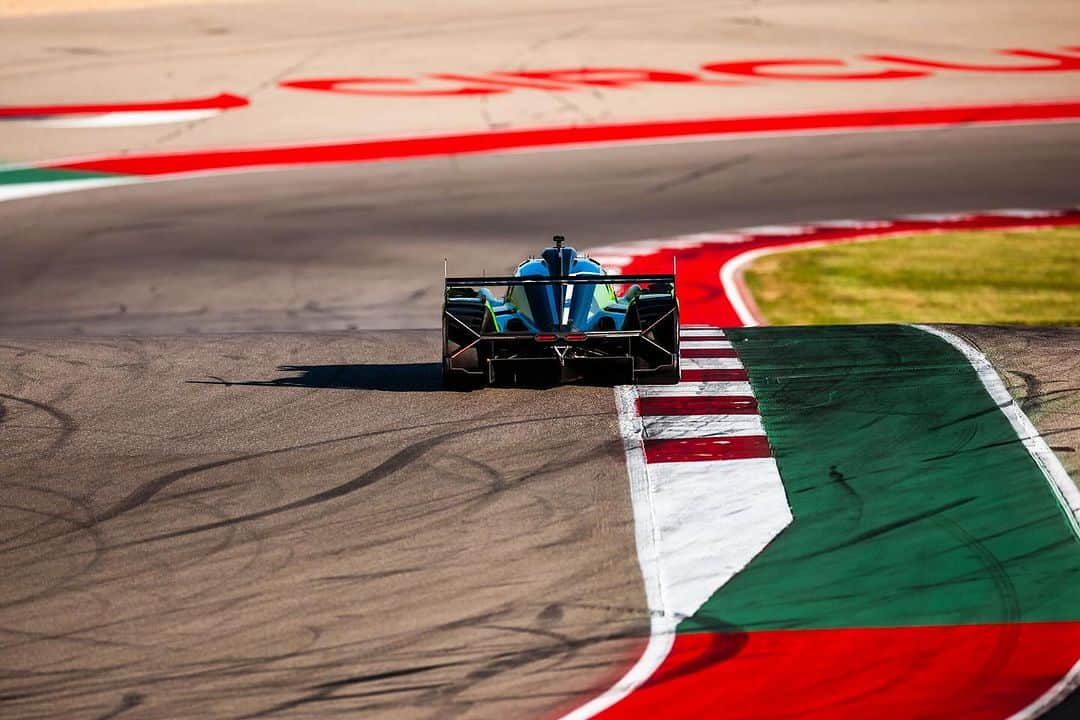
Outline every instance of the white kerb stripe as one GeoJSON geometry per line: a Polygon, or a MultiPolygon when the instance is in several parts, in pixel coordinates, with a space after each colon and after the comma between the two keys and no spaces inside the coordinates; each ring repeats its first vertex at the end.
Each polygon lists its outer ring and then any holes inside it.
{"type": "Polygon", "coordinates": [[[680,332],[681,336],[686,338],[701,337],[724,337],[724,334],[722,330],[714,328],[689,328],[683,327],[680,332]]]}
{"type": "Polygon", "coordinates": [[[139,182],[141,178],[121,177],[113,178],[93,178],[56,181],[45,181],[0,185],[0,202],[5,201],[67,192],[72,191],[108,187],[139,182]]]}
{"type": "Polygon", "coordinates": [[[709,369],[741,369],[744,367],[738,358],[680,358],[680,364],[683,369],[696,369],[700,370],[709,369]]]}
{"type": "Polygon", "coordinates": [[[774,458],[749,459],[650,464],[648,468],[659,541],[660,579],[669,612],[681,620],[694,614],[714,592],[725,584],[769,544],[793,519],[774,458]]]}
{"type": "Polygon", "coordinates": [[[638,392],[641,397],[677,397],[700,396],[754,396],[749,382],[743,381],[711,381],[709,382],[684,382],[673,385],[638,386],[638,392]]]}
{"type": "Polygon", "coordinates": [[[739,436],[756,436],[765,435],[760,415],[728,414],[709,415],[645,416],[641,418],[644,429],[644,437],[650,439],[674,439],[707,438],[739,436]]]}
{"type": "Polygon", "coordinates": [[[690,349],[733,349],[732,341],[722,340],[691,340],[688,339],[680,341],[681,348],[690,349]]]}

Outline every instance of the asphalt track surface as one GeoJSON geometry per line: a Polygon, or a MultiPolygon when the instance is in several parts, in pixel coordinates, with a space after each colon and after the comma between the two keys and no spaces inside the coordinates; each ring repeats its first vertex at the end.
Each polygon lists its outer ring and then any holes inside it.
{"type": "Polygon", "coordinates": [[[0,597],[0,695],[14,717],[306,717],[364,712],[405,717],[544,715],[606,685],[640,649],[647,626],[636,562],[629,500],[610,389],[597,387],[445,393],[438,388],[436,326],[443,257],[455,273],[501,272],[559,231],[580,246],[757,224],[993,208],[1075,205],[1075,170],[1080,164],[1080,125],[744,140],[514,154],[254,173],[172,181],[0,204],[0,476],[5,477],[0,597]]]}
{"type": "Polygon", "coordinates": [[[1026,415],[1030,418],[1073,479],[1080,477],[1080,394],[1076,390],[1076,380],[1080,375],[1080,328],[1021,328],[1005,326],[946,326],[947,330],[962,337],[969,343],[985,353],[1026,415]]]}
{"type": "Polygon", "coordinates": [[[1080,165],[1080,124],[750,139],[478,156],[236,174],[92,191],[0,204],[0,334],[117,334],[437,327],[443,257],[454,274],[505,272],[561,232],[579,249],[644,238],[761,224],[1014,207],[1055,207],[1076,204],[1075,171],[1080,165]]]}

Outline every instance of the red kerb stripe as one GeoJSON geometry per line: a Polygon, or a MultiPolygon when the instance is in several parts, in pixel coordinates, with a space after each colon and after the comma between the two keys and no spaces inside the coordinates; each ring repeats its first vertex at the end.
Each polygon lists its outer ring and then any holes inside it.
{"type": "Polygon", "coordinates": [[[644,415],[694,415],[717,414],[758,414],[758,408],[755,398],[751,396],[686,396],[684,397],[643,397],[638,400],[639,414],[644,415]]]}
{"type": "Polygon", "coordinates": [[[715,335],[703,336],[695,336],[681,335],[680,337],[681,341],[723,341],[728,339],[724,335],[719,333],[715,335]]]}
{"type": "Polygon", "coordinates": [[[652,463],[760,458],[770,457],[771,453],[766,436],[733,436],[735,437],[678,439],[647,439],[643,442],[647,462],[652,463]]]}
{"type": "Polygon", "coordinates": [[[91,114],[111,112],[142,112],[217,109],[224,110],[246,106],[250,103],[247,98],[227,93],[222,93],[216,96],[183,100],[174,100],[154,102],[117,103],[27,106],[10,106],[0,107],[0,117],[27,117],[80,114],[91,114]]]}
{"type": "Polygon", "coordinates": [[[736,352],[732,349],[685,348],[681,348],[680,355],[687,358],[734,358],[738,357],[736,352]]]}
{"type": "Polygon", "coordinates": [[[747,371],[743,369],[684,369],[681,373],[681,381],[686,382],[732,381],[748,381],[747,371]]]}
{"type": "Polygon", "coordinates": [[[598,720],[635,720],[642,717],[676,720],[717,716],[720,707],[726,720],[754,720],[762,718],[812,718],[816,720],[840,720],[859,717],[881,720],[907,720],[914,717],[998,720],[1014,715],[1046,693],[1075,664],[1080,641],[1080,622],[1017,622],[996,624],[919,627],[767,630],[763,631],[677,634],[674,646],[657,673],[625,699],[594,717],[598,720]]]}

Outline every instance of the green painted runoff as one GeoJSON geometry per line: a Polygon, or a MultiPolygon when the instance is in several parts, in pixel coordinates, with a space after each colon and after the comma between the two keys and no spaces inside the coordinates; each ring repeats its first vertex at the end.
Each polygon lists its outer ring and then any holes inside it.
{"type": "Polygon", "coordinates": [[[938,337],[905,325],[749,328],[726,331],[749,372],[795,520],[756,559],[678,627],[681,632],[742,629],[882,627],[1080,619],[1080,543],[1044,477],[962,354],[938,337]]]}

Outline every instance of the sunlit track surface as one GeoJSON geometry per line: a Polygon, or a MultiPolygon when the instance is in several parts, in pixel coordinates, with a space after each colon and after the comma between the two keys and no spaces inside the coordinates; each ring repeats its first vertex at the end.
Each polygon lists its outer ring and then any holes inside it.
{"type": "Polygon", "coordinates": [[[110,717],[139,706],[133,716],[163,718],[365,715],[374,712],[401,717],[542,715],[562,708],[635,656],[648,623],[632,543],[631,519],[611,391],[605,388],[440,393],[435,333],[272,335],[140,340],[4,339],[0,342],[0,472],[4,496],[0,520],[0,714],[11,718],[110,717]]]}
{"type": "Polygon", "coordinates": [[[600,388],[443,393],[438,390],[438,333],[205,335],[213,332],[435,327],[444,256],[453,271],[504,271],[559,231],[580,248],[643,238],[759,224],[970,209],[1074,204],[1080,128],[1058,126],[709,143],[466,158],[199,178],[0,204],[0,476],[5,484],[0,562],[0,696],[17,717],[246,717],[302,717],[363,712],[404,718],[554,713],[605,687],[638,655],[649,628],[635,557],[628,491],[610,389],[600,388]]]}
{"type": "Polygon", "coordinates": [[[644,238],[752,225],[1003,207],[1066,207],[1076,203],[1075,168],[1080,166],[1080,125],[1031,128],[986,128],[666,145],[452,158],[352,167],[328,167],[198,178],[0,203],[0,334],[97,334],[423,327],[437,326],[443,257],[453,272],[504,271],[560,231],[579,249],[644,238]]]}

